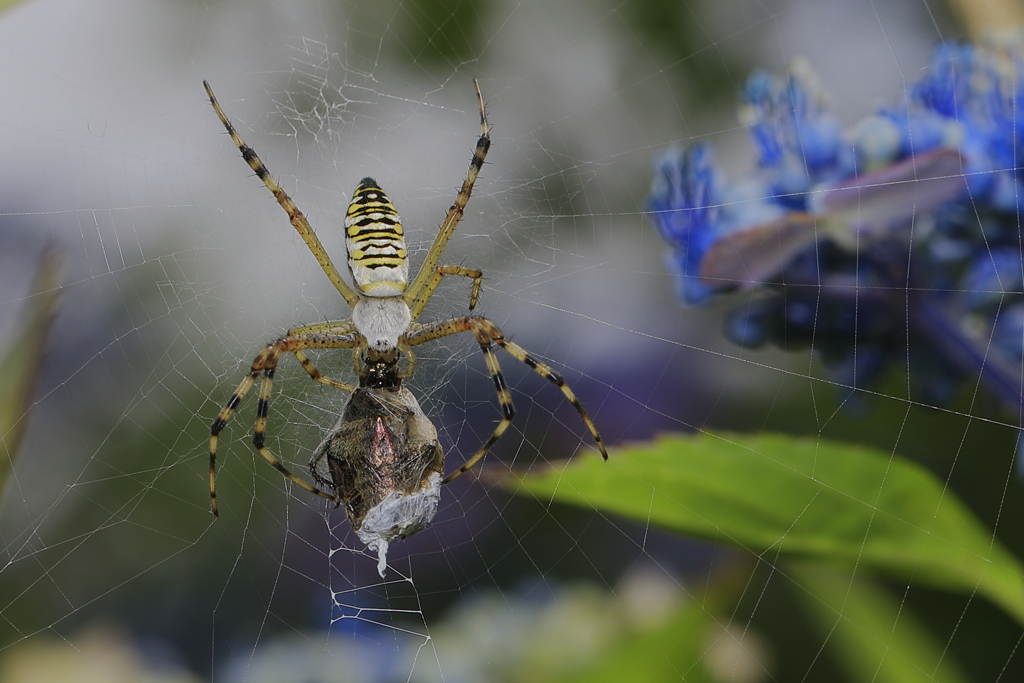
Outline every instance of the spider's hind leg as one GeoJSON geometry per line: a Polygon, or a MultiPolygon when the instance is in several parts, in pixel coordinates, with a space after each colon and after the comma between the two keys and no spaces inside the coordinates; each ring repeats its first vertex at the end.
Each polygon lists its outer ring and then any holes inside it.
{"type": "Polygon", "coordinates": [[[263,353],[254,361],[252,370],[240,383],[211,425],[211,433],[209,445],[209,481],[211,505],[211,509],[215,517],[219,515],[216,488],[216,454],[219,435],[256,380],[262,370],[263,353]]]}
{"type": "Polygon", "coordinates": [[[216,457],[219,435],[259,376],[263,375],[258,394],[257,415],[254,428],[253,443],[260,455],[284,476],[310,492],[333,501],[335,497],[309,484],[292,473],[277,459],[265,445],[266,427],[273,379],[281,353],[293,353],[313,380],[338,388],[353,391],[356,387],[324,376],[302,351],[309,349],[347,349],[357,347],[363,338],[343,323],[329,322],[292,329],[288,335],[265,347],[257,356],[249,370],[211,425],[209,475],[211,510],[215,516],[219,516],[216,488],[216,457]]]}
{"type": "Polygon", "coordinates": [[[256,420],[253,434],[252,443],[261,456],[282,475],[309,492],[332,501],[336,500],[335,496],[319,489],[295,475],[282,464],[265,445],[267,419],[269,410],[269,402],[278,354],[273,354],[265,367],[259,391],[256,420]]]}
{"type": "Polygon", "coordinates": [[[506,351],[540,375],[558,387],[565,397],[574,407],[587,427],[600,451],[604,460],[608,460],[608,454],[602,438],[594,423],[574,393],[559,373],[546,364],[532,357],[526,349],[505,338],[500,329],[490,321],[485,318],[477,318],[478,324],[486,330],[489,337],[506,351]]]}
{"type": "Polygon", "coordinates": [[[494,383],[503,414],[503,418],[483,446],[457,470],[445,478],[442,483],[449,483],[479,462],[510,425],[515,413],[510,393],[493,350],[493,343],[498,345],[546,379],[556,385],[577,411],[590,432],[606,461],[608,455],[602,439],[593,422],[575,395],[559,373],[546,364],[534,358],[522,347],[506,339],[500,329],[493,323],[485,318],[474,316],[468,316],[422,326],[404,337],[404,342],[411,346],[423,343],[462,332],[472,332],[476,338],[484,355],[489,373],[494,383]]]}

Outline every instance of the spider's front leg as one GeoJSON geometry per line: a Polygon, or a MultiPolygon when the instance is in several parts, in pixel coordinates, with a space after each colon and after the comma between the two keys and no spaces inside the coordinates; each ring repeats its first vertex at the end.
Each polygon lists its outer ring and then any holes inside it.
{"type": "MultiPolygon", "coordinates": [[[[447,213],[421,267],[403,295],[403,299],[413,312],[414,321],[429,297],[429,292],[423,297],[423,290],[429,280],[436,279],[433,284],[434,288],[443,275],[435,269],[447,243],[463,215],[479,173],[483,166],[490,147],[490,126],[487,120],[485,105],[478,82],[474,79],[480,114],[480,135],[466,176],[459,192],[447,213]]],[[[475,281],[474,290],[471,300],[475,305],[475,297],[479,290],[479,275],[469,275],[465,272],[450,272],[446,274],[458,274],[473,277],[475,281]]],[[[439,270],[469,271],[455,266],[441,266],[439,270]]]]}
{"type": "Polygon", "coordinates": [[[350,323],[322,323],[289,330],[289,335],[265,347],[254,360],[247,375],[240,383],[211,425],[209,473],[211,508],[214,515],[219,516],[216,489],[216,452],[219,435],[259,376],[263,375],[259,391],[253,443],[260,455],[284,476],[310,492],[333,501],[335,497],[312,486],[289,471],[265,446],[266,425],[273,379],[281,353],[293,353],[312,379],[333,387],[353,391],[356,387],[324,376],[302,352],[306,349],[352,348],[360,345],[362,338],[358,333],[352,332],[350,323]]]}
{"type": "Polygon", "coordinates": [[[413,346],[462,332],[473,332],[484,355],[489,373],[494,383],[504,417],[484,445],[456,471],[446,477],[441,483],[449,483],[479,462],[510,425],[515,413],[511,397],[493,349],[493,343],[499,346],[543,377],[556,385],[577,411],[593,437],[604,459],[608,460],[608,454],[598,430],[580,402],[559,373],[546,364],[534,358],[522,347],[506,339],[500,329],[485,317],[468,316],[417,327],[403,337],[403,343],[413,346]]]}
{"type": "Polygon", "coordinates": [[[238,148],[244,160],[269,189],[279,204],[286,212],[292,225],[298,232],[332,283],[350,306],[354,306],[358,300],[358,295],[344,282],[312,227],[291,198],[277,183],[253,148],[244,142],[221,107],[209,83],[204,80],[203,84],[212,106],[231,138],[238,148]]]}

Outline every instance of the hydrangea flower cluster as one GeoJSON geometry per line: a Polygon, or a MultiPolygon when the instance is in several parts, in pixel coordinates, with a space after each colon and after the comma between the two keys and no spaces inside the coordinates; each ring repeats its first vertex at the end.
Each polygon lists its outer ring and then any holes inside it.
{"type": "Polygon", "coordinates": [[[847,131],[826,107],[826,99],[812,71],[802,62],[795,62],[785,79],[760,71],[752,74],[741,94],[740,118],[750,131],[759,164],[755,172],[730,181],[715,167],[712,149],[704,143],[669,150],[656,159],[650,206],[655,227],[669,244],[682,298],[700,306],[732,289],[752,291],[727,317],[725,333],[733,342],[752,349],[770,342],[786,350],[812,347],[849,397],[894,363],[909,370],[912,400],[937,405],[950,402],[963,378],[979,378],[1002,403],[1016,412],[1021,405],[1021,361],[1024,350],[1024,283],[1019,206],[1022,188],[1015,169],[1024,154],[1024,39],[999,43],[942,45],[934,53],[926,73],[898,106],[885,107],[847,131]]]}

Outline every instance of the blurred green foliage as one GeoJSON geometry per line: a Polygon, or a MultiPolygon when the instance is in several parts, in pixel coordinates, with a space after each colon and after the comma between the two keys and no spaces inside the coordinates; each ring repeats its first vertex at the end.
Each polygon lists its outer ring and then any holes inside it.
{"type": "Polygon", "coordinates": [[[0,12],[1,12],[21,2],[21,0],[0,0],[0,12]]]}
{"type": "Polygon", "coordinates": [[[59,267],[55,246],[49,245],[43,250],[22,316],[14,334],[0,343],[6,350],[0,358],[0,365],[4,370],[0,375],[0,490],[2,490],[19,449],[30,415],[30,408],[46,347],[46,339],[52,323],[60,292],[58,280],[59,267]]]}
{"type": "Polygon", "coordinates": [[[483,35],[480,25],[489,9],[487,0],[463,0],[454,3],[443,0],[413,0],[401,4],[401,20],[398,25],[398,44],[412,62],[445,68],[472,60],[479,54],[483,35]]]}
{"type": "Polygon", "coordinates": [[[879,583],[862,576],[854,576],[810,563],[790,562],[784,565],[785,573],[793,582],[792,591],[805,606],[823,641],[830,642],[830,647],[853,679],[881,683],[901,683],[915,681],[941,683],[958,683],[968,680],[933,633],[894,595],[879,583]]]}

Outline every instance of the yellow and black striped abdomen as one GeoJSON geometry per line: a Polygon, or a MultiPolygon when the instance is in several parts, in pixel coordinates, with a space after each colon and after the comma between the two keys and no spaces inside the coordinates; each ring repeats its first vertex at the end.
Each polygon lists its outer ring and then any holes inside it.
{"type": "Polygon", "coordinates": [[[384,297],[400,295],[405,291],[408,281],[408,263],[404,233],[398,213],[380,186],[370,177],[360,181],[348,209],[345,224],[349,266],[355,285],[366,296],[384,297]]]}

